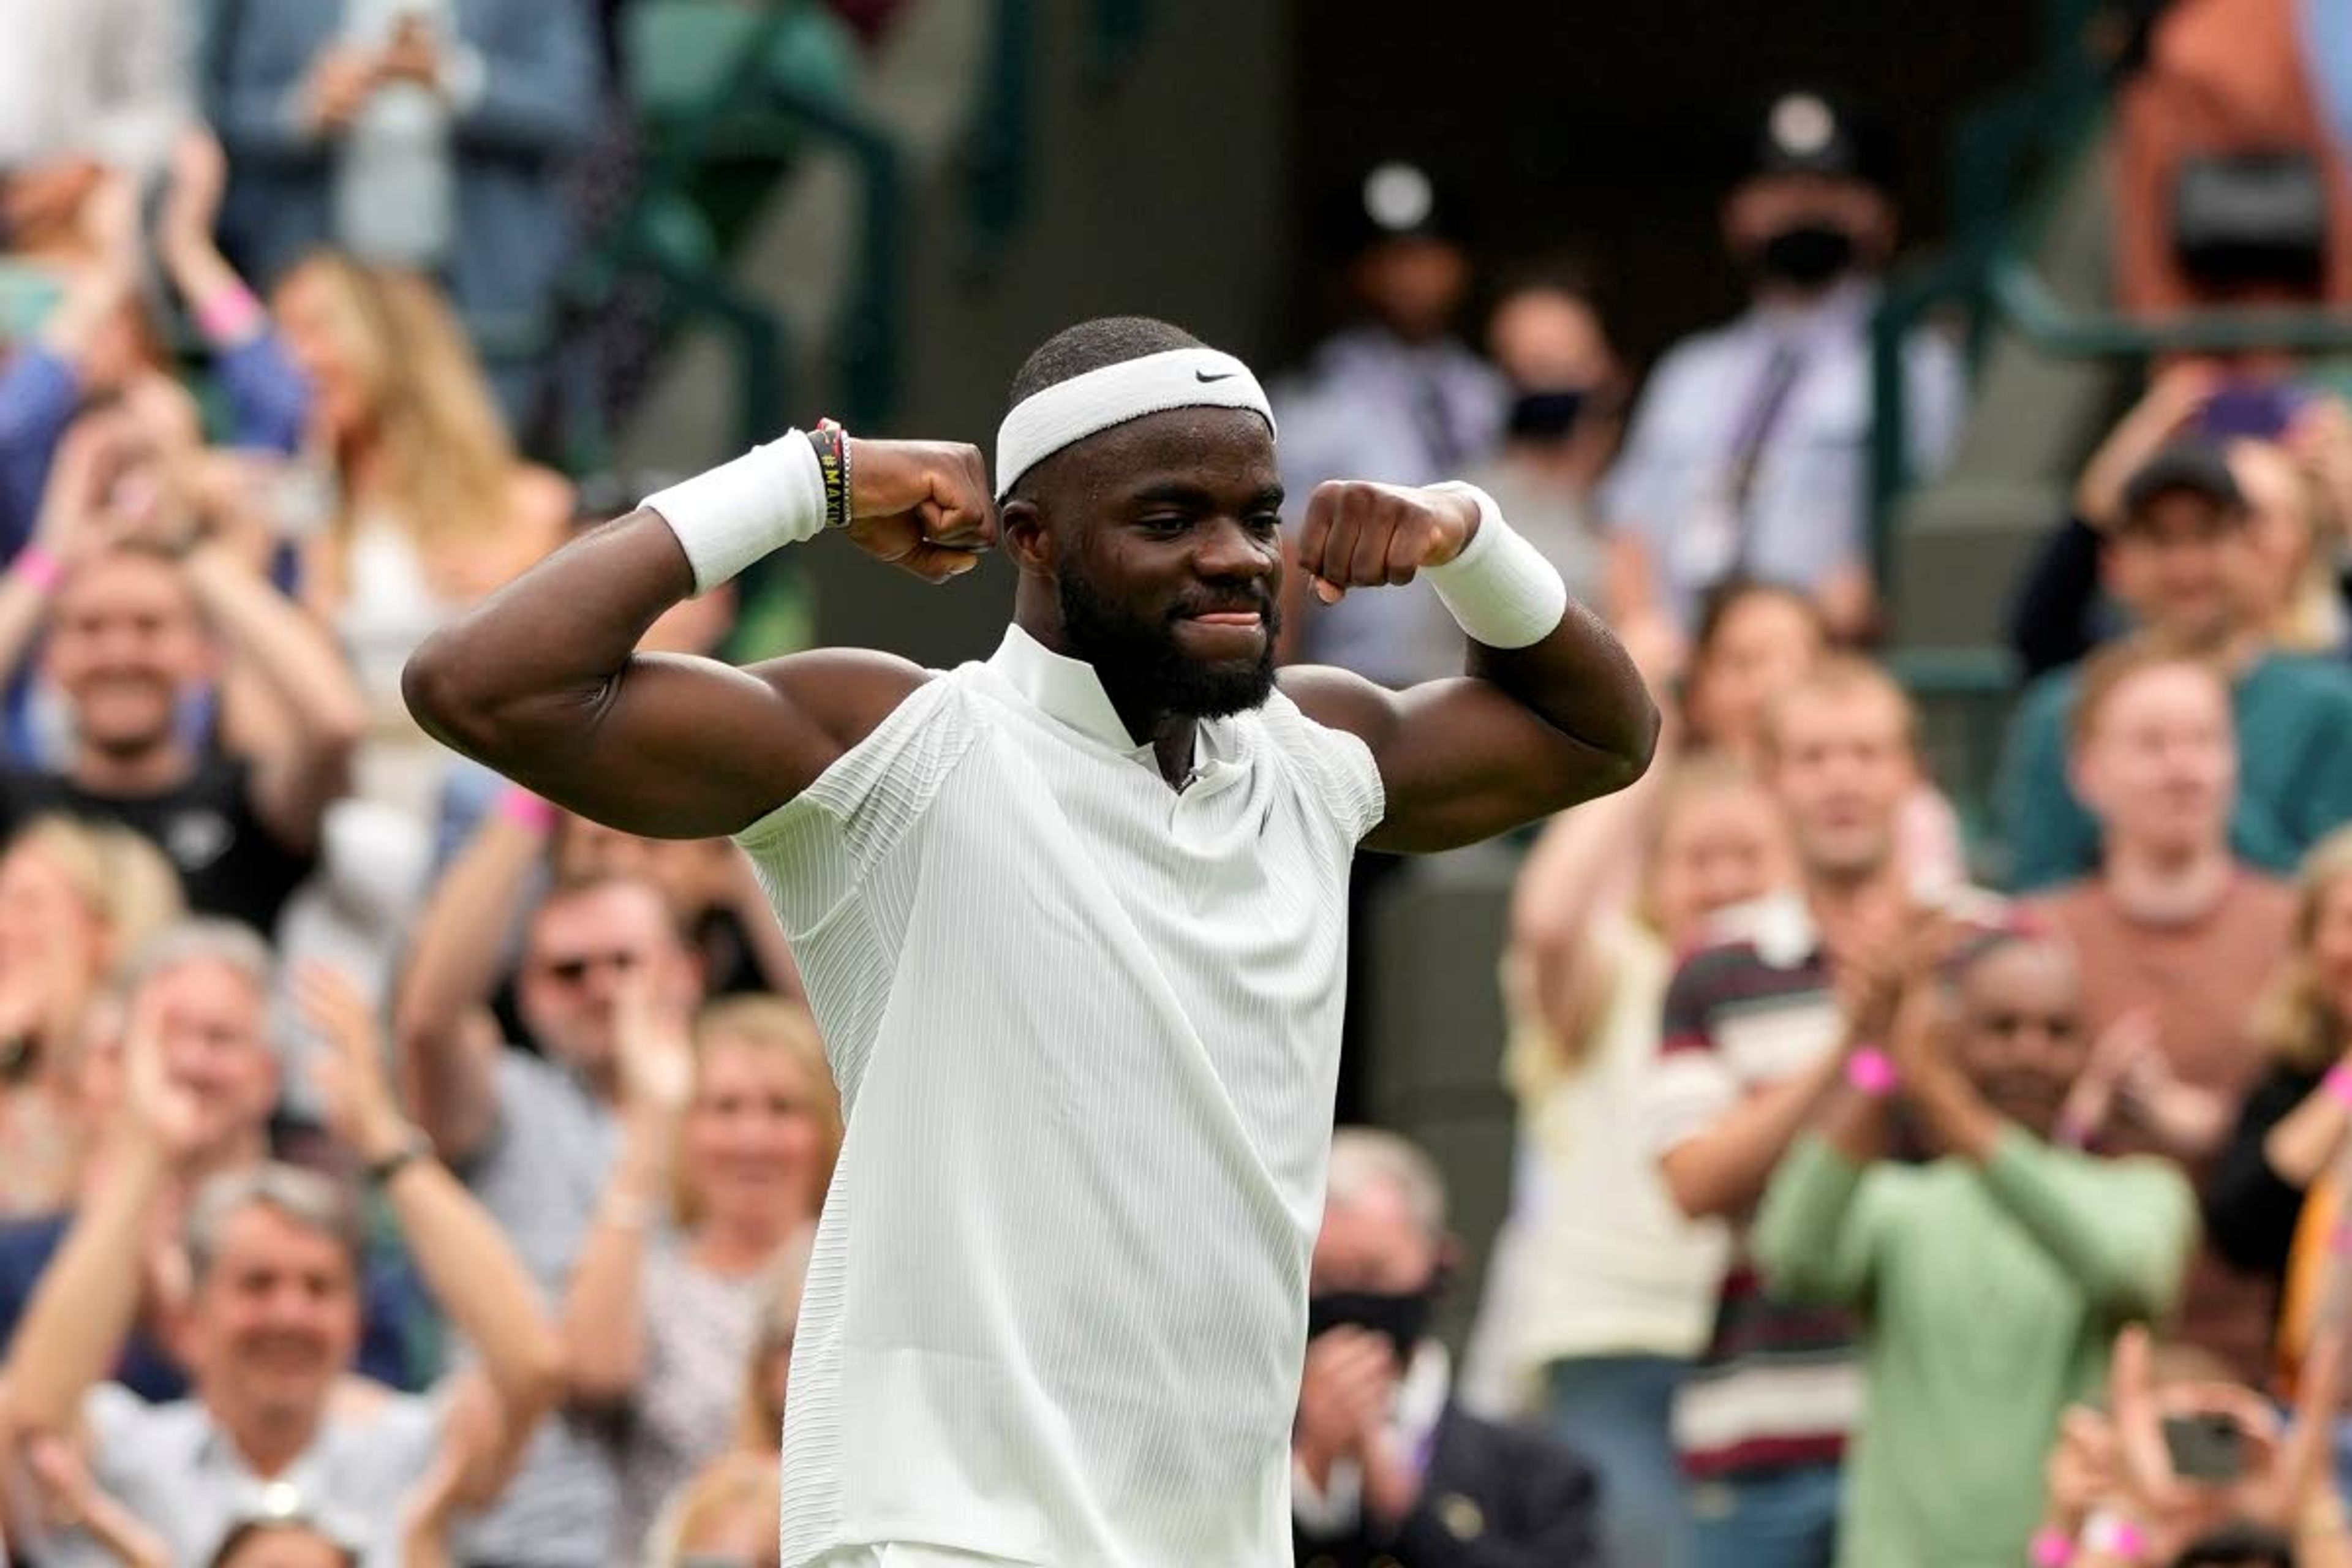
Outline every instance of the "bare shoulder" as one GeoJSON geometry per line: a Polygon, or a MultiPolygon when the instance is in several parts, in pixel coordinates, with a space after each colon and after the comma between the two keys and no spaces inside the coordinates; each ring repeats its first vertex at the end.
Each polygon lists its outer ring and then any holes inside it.
{"type": "Polygon", "coordinates": [[[904,658],[877,650],[854,648],[822,648],[770,659],[750,667],[749,671],[822,730],[838,749],[846,750],[861,742],[908,699],[934,678],[935,673],[904,658]]]}

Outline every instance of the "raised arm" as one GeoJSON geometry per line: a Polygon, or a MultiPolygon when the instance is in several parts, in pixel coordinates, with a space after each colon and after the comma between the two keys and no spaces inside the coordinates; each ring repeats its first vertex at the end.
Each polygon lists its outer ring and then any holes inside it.
{"type": "Polygon", "coordinates": [[[659,1220],[668,1194],[681,1119],[692,1092],[693,1063],[687,1020],[662,1010],[648,985],[635,983],[618,1001],[616,1040],[623,1089],[624,1130],[620,1151],[569,1286],[562,1313],[567,1373],[571,1398],[590,1406],[626,1406],[639,1393],[646,1358],[643,1289],[649,1231],[659,1220]]]}
{"type": "Polygon", "coordinates": [[[1471,843],[1632,784],[1649,765],[1660,720],[1641,676],[1618,641],[1591,612],[1566,600],[1557,573],[1505,523],[1490,500],[1467,486],[1412,489],[1353,481],[1320,486],[1309,502],[1297,560],[1326,603],[1349,591],[1408,582],[1426,569],[1469,636],[1466,675],[1393,693],[1339,670],[1305,667],[1284,672],[1282,686],[1312,718],[1359,735],[1371,749],[1386,792],[1387,812],[1367,845],[1397,851],[1434,851],[1471,843]]]}
{"type": "MultiPolygon", "coordinates": [[[[709,588],[767,549],[818,531],[825,498],[796,488],[817,480],[807,441],[796,434],[674,490],[677,521],[647,506],[568,544],[426,642],[408,664],[404,688],[412,710],[435,736],[578,814],[645,837],[708,837],[734,833],[795,795],[864,737],[926,678],[908,661],[864,650],[827,650],[778,659],[745,671],[706,658],[635,652],[654,619],[688,595],[709,588]],[[673,522],[702,541],[726,534],[704,557],[727,563],[702,581],[673,522]]],[[[938,582],[968,569],[992,525],[983,468],[973,447],[926,443],[852,442],[851,537],[861,548],[938,582]]]]}
{"type": "Polygon", "coordinates": [[[186,576],[209,620],[230,647],[280,703],[289,721],[271,752],[253,757],[252,805],[278,841],[299,848],[316,846],[325,808],[348,788],[351,758],[367,731],[366,704],[339,647],[314,619],[266,579],[254,564],[223,543],[205,543],[186,558],[186,576]]]}
{"type": "Polygon", "coordinates": [[[394,1015],[395,1047],[404,1096],[444,1158],[463,1166],[481,1148],[497,1119],[496,1064],[501,1045],[488,1019],[487,1005],[497,984],[509,938],[542,859],[554,809],[525,790],[510,790],[444,872],[415,927],[415,938],[398,987],[394,1015]]]}
{"type": "MultiPolygon", "coordinates": [[[[384,1075],[383,1041],[366,1001],[350,981],[321,966],[297,972],[296,996],[309,1022],[332,1047],[321,1073],[332,1129],[372,1172],[383,1172],[383,1185],[407,1248],[433,1296],[457,1331],[474,1346],[500,1407],[499,1440],[516,1451],[562,1389],[562,1348],[538,1291],[514,1248],[478,1201],[435,1158],[415,1152],[422,1134],[400,1114],[384,1075]]],[[[503,1470],[503,1453],[476,1455],[486,1473],[503,1470]]]]}
{"type": "Polygon", "coordinates": [[[2145,1179],[2086,1186],[2073,1162],[1990,1106],[1949,1053],[1948,1021],[1929,977],[1921,976],[1906,998],[1890,1039],[1898,1061],[1905,1095],[1927,1136],[1947,1153],[1978,1167],[1983,1190],[2078,1288],[2094,1309],[2115,1320],[2158,1317],[2170,1307],[2197,1237],[2197,1209],[2189,1186],[2169,1165],[2143,1161],[2135,1167],[2145,1179]]]}
{"type": "Polygon", "coordinates": [[[135,1004],[126,1037],[125,1110],[103,1152],[103,1174],[78,1209],[73,1225],[26,1308],[2,1372],[19,1431],[61,1433],[75,1426],[86,1392],[106,1376],[135,1320],[144,1275],[140,1252],[154,1207],[196,1135],[196,1111],[184,1091],[168,1081],[162,1056],[161,1022],[152,993],[135,1004]]]}

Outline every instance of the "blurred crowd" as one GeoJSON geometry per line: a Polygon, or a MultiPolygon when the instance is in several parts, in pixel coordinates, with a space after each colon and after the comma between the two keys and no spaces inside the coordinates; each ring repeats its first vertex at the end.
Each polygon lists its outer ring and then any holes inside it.
{"type": "MultiPolygon", "coordinates": [[[[2347,665],[2352,422],[2336,364],[2281,351],[2162,357],[2089,459],[2007,605],[1982,605],[1986,642],[2007,635],[2023,675],[1987,800],[1955,803],[1927,773],[1920,712],[1875,651],[1897,640],[1871,520],[1872,322],[1899,232],[1883,130],[1825,90],[1772,100],[1727,184],[1720,232],[1750,291],[1735,319],[1676,342],[1636,384],[1613,347],[1605,251],[1479,273],[1460,217],[1425,171],[1382,164],[1353,194],[1345,276],[1357,317],[1276,392],[1288,489],[1346,475],[1412,485],[1463,472],[1488,489],[1621,634],[1669,712],[1658,762],[1639,786],[1549,824],[1520,864],[1499,973],[1511,1027],[1503,1072],[1519,1108],[1513,1197],[1458,1373],[1427,1327],[1456,1258],[1433,1165],[1387,1134],[1343,1129],[1334,1163],[1297,1447],[1301,1563],[1610,1563],[1685,1568],[1979,1568],[2019,1564],[2351,1564],[2352,1425],[2343,1419],[2344,1187],[2352,1160],[2352,665],[2347,665]],[[1455,335],[1483,282],[1484,341],[1455,335]]],[[[2113,298],[2139,316],[2342,308],[2351,260],[2352,39],[2340,7],[2253,0],[2114,6],[2113,298]]],[[[1444,606],[1419,586],[1299,610],[1297,653],[1400,686],[1460,668],[1444,606]]],[[[1957,449],[1970,403],[1957,341],[1929,326],[1900,344],[1904,464],[1927,478],[1957,449]]],[[[1361,866],[1371,897],[1403,870],[1361,866]]]]}
{"type": "MultiPolygon", "coordinates": [[[[1393,1133],[1342,1128],[1314,1265],[1293,1502],[1302,1563],[1732,1568],[2352,1564],[2342,1347],[2352,1133],[2352,684],[2345,584],[2352,420],[2333,365],[2278,352],[2165,359],[2090,459],[2008,606],[1987,605],[2024,670],[1984,834],[1928,773],[1914,700],[1874,656],[1891,630],[1869,516],[1870,322],[1901,236],[1885,137],[1829,91],[1771,101],[1726,186],[1721,232],[1751,300],[1637,375],[1613,345],[1604,252],[1483,268],[1427,172],[1382,163],[1342,203],[1352,322],[1276,386],[1286,480],[1475,481],[1619,631],[1669,712],[1658,763],[1636,788],[1552,822],[1524,850],[1497,973],[1511,1026],[1498,1065],[1519,1105],[1515,1202],[1484,1281],[1465,1279],[1435,1163],[1393,1133]],[[1482,1298],[1460,1365],[1432,1329],[1445,1291],[1482,1298]]],[[[644,841],[576,818],[451,756],[415,728],[398,689],[410,650],[581,526],[572,481],[522,455],[550,376],[512,324],[541,310],[584,227],[569,155],[614,131],[613,11],[574,0],[12,0],[0,90],[0,1558],[37,1563],[496,1565],[773,1562],[777,1449],[807,1242],[844,1131],[822,1045],[763,892],[731,844],[644,841]]],[[[2117,5],[2116,297],[2142,313],[2352,302],[2352,32],[2340,7],[2280,0],[2117,5]]],[[[1423,584],[1291,610],[1287,652],[1401,686],[1459,670],[1459,632],[1423,584]]],[[[1970,400],[1958,343],[1924,328],[1902,347],[1906,460],[1927,477],[1956,448],[1970,400]]],[[[730,630],[723,590],[667,616],[648,647],[710,653],[730,630]]],[[[1368,858],[1360,909],[1400,872],[1368,858]]]]}

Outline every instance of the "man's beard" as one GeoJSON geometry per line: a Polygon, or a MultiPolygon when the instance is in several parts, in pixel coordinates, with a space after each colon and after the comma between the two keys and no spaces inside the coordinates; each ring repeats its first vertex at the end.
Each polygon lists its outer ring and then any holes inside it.
{"type": "Polygon", "coordinates": [[[1070,656],[1088,661],[1116,710],[1148,721],[1160,717],[1213,718],[1254,709],[1265,703],[1275,684],[1274,645],[1280,614],[1271,594],[1261,588],[1244,589],[1211,599],[1190,598],[1176,605],[1169,619],[1156,626],[1129,614],[1092,593],[1090,586],[1073,574],[1064,574],[1057,583],[1063,631],[1070,656]],[[1265,646],[1255,661],[1205,663],[1186,654],[1174,637],[1173,619],[1222,608],[1246,609],[1261,615],[1265,646]]]}

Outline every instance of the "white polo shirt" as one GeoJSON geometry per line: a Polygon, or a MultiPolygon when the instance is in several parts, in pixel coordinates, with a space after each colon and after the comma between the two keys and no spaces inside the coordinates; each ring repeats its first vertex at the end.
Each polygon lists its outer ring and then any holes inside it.
{"type": "Polygon", "coordinates": [[[1307,1266],[1321,1207],[1342,1016],[1348,871],[1355,844],[1382,816],[1383,794],[1368,748],[1307,719],[1278,691],[1260,710],[1200,724],[1194,778],[1179,793],[1126,732],[1093,672],[1011,627],[994,658],[936,676],[806,791],[739,836],[791,936],[842,1092],[847,1135],[816,1240],[795,1346],[784,1443],[783,1561],[789,1567],[864,1543],[916,1542],[1057,1568],[1197,1568],[1288,1561],[1288,1441],[1304,1347],[1307,1266]]]}

